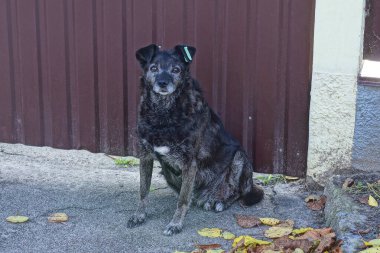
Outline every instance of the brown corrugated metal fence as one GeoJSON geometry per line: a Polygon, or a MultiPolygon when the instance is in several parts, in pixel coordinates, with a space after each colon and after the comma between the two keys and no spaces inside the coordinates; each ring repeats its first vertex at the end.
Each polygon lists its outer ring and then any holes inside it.
{"type": "Polygon", "coordinates": [[[137,117],[139,68],[134,56],[135,50],[153,42],[168,48],[180,43],[193,45],[198,49],[192,68],[193,75],[201,82],[206,98],[225,123],[227,129],[240,140],[252,158],[257,171],[283,173],[300,176],[305,175],[308,137],[308,119],[314,13],[314,0],[150,0],[0,0],[0,141],[33,145],[44,145],[61,148],[87,149],[91,151],[115,154],[135,154],[136,148],[135,130],[137,117]]]}
{"type": "Polygon", "coordinates": [[[380,61],[380,1],[376,0],[366,0],[366,14],[365,26],[364,41],[363,50],[364,48],[363,57],[365,59],[375,61],[380,61]]]}

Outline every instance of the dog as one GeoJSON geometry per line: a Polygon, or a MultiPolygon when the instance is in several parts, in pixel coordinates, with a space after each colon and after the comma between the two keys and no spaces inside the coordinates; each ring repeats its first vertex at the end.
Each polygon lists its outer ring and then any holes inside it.
{"type": "Polygon", "coordinates": [[[164,230],[164,235],[172,235],[178,233],[182,230],[184,218],[192,201],[206,210],[222,211],[229,207],[234,201],[241,199],[243,205],[249,206],[259,202],[263,197],[263,190],[258,186],[254,184],[252,179],[253,167],[241,146],[225,129],[220,119],[208,105],[202,94],[199,84],[190,74],[189,68],[196,51],[194,47],[179,44],[170,50],[160,50],[157,45],[153,44],[137,50],[136,57],[140,64],[143,71],[141,79],[141,94],[138,119],[137,132],[139,143],[140,171],[140,200],[137,210],[128,222],[128,227],[135,227],[145,222],[147,199],[151,182],[154,158],[160,162],[163,174],[169,186],[179,194],[177,208],[171,221],[164,230]]]}

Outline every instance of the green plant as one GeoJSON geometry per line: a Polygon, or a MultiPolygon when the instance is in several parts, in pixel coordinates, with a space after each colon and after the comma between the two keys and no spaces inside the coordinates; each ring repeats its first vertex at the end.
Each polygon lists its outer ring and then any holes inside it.
{"type": "Polygon", "coordinates": [[[121,158],[115,159],[115,164],[119,166],[130,167],[139,165],[140,162],[139,159],[132,157],[128,157],[124,158],[121,158]]]}

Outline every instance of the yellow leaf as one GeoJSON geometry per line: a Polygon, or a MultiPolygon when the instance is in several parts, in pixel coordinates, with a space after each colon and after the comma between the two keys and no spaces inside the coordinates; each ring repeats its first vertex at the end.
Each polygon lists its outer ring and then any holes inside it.
{"type": "Polygon", "coordinates": [[[218,228],[205,228],[197,231],[199,235],[207,237],[214,238],[221,237],[221,234],[222,230],[218,228]]]}
{"type": "Polygon", "coordinates": [[[48,218],[48,222],[58,223],[63,222],[69,221],[68,220],[68,215],[64,213],[55,213],[51,214],[48,218]]]}
{"type": "Polygon", "coordinates": [[[7,221],[13,223],[23,223],[29,220],[29,218],[25,216],[10,216],[6,218],[7,221]]]}
{"type": "Polygon", "coordinates": [[[295,253],[304,253],[304,251],[302,249],[298,248],[297,248],[292,252],[295,253]]]}
{"type": "Polygon", "coordinates": [[[292,228],[288,227],[278,227],[274,226],[265,231],[265,236],[269,238],[278,238],[283,236],[288,235],[292,232],[292,228]]]}
{"type": "Polygon", "coordinates": [[[380,239],[376,239],[372,240],[368,241],[369,242],[364,241],[365,246],[369,247],[370,246],[380,246],[380,239]]]}
{"type": "Polygon", "coordinates": [[[375,198],[374,198],[370,195],[369,194],[368,205],[375,207],[378,207],[378,203],[375,198]]]}
{"type": "Polygon", "coordinates": [[[380,253],[380,247],[372,247],[374,248],[369,248],[361,251],[358,253],[380,253]]]}
{"type": "Polygon", "coordinates": [[[205,253],[221,253],[226,252],[222,249],[210,249],[205,251],[207,252],[205,253]]]}
{"type": "Polygon", "coordinates": [[[222,234],[222,237],[227,240],[231,240],[235,238],[236,236],[230,232],[226,231],[225,230],[222,234]]]}
{"type": "Polygon", "coordinates": [[[313,228],[309,227],[304,228],[295,229],[292,231],[292,235],[298,235],[303,234],[308,231],[313,230],[313,228]]]}
{"type": "Polygon", "coordinates": [[[259,218],[261,222],[265,225],[267,225],[271,226],[276,225],[280,223],[280,220],[273,218],[259,218]]]}
{"type": "Polygon", "coordinates": [[[247,235],[243,236],[240,236],[234,239],[232,246],[234,247],[242,240],[244,240],[244,246],[248,246],[253,244],[258,245],[267,245],[271,244],[271,242],[260,240],[247,235]]]}
{"type": "Polygon", "coordinates": [[[286,180],[297,180],[300,178],[298,177],[288,176],[284,176],[286,180]]]}

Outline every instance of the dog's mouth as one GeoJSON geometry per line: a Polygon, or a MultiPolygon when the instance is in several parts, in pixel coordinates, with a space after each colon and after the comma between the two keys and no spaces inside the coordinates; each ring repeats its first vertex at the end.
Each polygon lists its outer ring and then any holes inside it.
{"type": "Polygon", "coordinates": [[[166,91],[160,91],[158,93],[161,95],[165,95],[163,96],[170,94],[170,92],[166,91]]]}
{"type": "Polygon", "coordinates": [[[154,85],[153,90],[157,93],[163,96],[165,96],[170,94],[175,90],[173,86],[169,85],[164,87],[159,87],[158,85],[154,85]]]}

